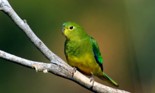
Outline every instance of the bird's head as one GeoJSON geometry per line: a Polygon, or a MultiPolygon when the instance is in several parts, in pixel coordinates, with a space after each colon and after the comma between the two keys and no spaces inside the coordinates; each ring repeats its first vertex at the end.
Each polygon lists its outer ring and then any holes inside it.
{"type": "Polygon", "coordinates": [[[65,22],[63,25],[62,31],[66,38],[71,40],[72,38],[72,40],[75,39],[79,39],[83,38],[86,34],[86,33],[83,29],[82,27],[77,24],[73,22],[65,22]]]}

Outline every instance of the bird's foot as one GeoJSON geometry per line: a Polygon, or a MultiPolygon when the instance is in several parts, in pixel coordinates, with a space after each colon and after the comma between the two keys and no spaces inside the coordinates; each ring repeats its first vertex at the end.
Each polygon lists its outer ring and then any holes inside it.
{"type": "Polygon", "coordinates": [[[75,67],[73,67],[72,76],[73,78],[75,71],[76,73],[77,68],[75,67]]]}
{"type": "Polygon", "coordinates": [[[94,81],[95,83],[93,76],[93,74],[90,78],[90,83],[92,83],[92,88],[94,85],[94,81]]]}
{"type": "Polygon", "coordinates": [[[93,76],[90,77],[90,82],[93,82],[94,80],[93,76]]]}

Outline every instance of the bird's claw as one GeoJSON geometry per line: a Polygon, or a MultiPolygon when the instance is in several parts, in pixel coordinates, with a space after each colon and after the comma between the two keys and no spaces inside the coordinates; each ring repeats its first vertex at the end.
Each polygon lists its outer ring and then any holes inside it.
{"type": "Polygon", "coordinates": [[[75,72],[76,72],[77,68],[75,67],[73,67],[72,77],[73,77],[75,72]]]}
{"type": "Polygon", "coordinates": [[[94,81],[95,83],[93,76],[93,74],[90,78],[90,83],[92,83],[92,88],[94,85],[94,81]]]}
{"type": "Polygon", "coordinates": [[[94,82],[94,79],[92,75],[90,78],[90,82],[94,82]]]}

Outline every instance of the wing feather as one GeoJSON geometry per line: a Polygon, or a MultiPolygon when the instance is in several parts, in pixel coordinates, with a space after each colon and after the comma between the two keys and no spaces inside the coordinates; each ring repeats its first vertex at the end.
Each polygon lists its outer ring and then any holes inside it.
{"type": "Polygon", "coordinates": [[[95,59],[96,59],[96,61],[101,68],[103,72],[103,65],[102,67],[103,61],[103,59],[100,52],[99,47],[96,41],[92,36],[91,38],[92,46],[95,59]]]}

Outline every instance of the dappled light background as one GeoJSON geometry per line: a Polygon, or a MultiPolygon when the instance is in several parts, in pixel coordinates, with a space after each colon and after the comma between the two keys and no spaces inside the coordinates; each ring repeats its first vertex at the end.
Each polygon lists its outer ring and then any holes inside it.
{"type": "MultiPolygon", "coordinates": [[[[28,23],[35,33],[53,52],[59,56],[64,60],[66,60],[64,54],[64,44],[65,38],[62,33],[61,29],[63,22],[69,21],[73,21],[83,26],[87,33],[94,37],[97,41],[99,45],[102,55],[104,59],[104,71],[108,74],[115,80],[119,83],[120,87],[118,88],[137,93],[155,93],[155,51],[155,5],[154,7],[155,1],[153,0],[142,1],[138,0],[109,0],[111,1],[102,0],[46,0],[46,2],[41,0],[36,1],[28,0],[9,0],[12,6],[22,19],[26,19],[28,23]]],[[[60,77],[56,76],[52,74],[44,74],[40,72],[37,73],[33,70],[10,62],[2,59],[0,59],[0,93],[80,93],[91,93],[88,90],[73,82],[60,77]]],[[[0,12],[0,50],[2,50],[27,59],[46,62],[49,62],[37,49],[29,40],[26,36],[4,13],[0,12]]],[[[97,78],[94,79],[99,82],[111,86],[108,83],[97,78]]]]}

